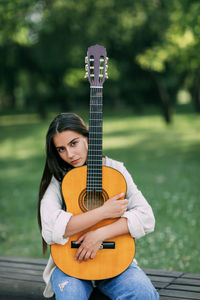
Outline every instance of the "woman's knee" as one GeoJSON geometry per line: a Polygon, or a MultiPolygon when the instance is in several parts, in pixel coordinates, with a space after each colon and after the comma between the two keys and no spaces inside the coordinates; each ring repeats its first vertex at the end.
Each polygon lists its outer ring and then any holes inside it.
{"type": "Polygon", "coordinates": [[[56,300],[62,300],[66,299],[75,300],[79,299],[80,300],[88,300],[89,297],[93,289],[91,282],[77,279],[69,276],[65,274],[57,268],[56,268],[53,273],[51,277],[51,281],[53,292],[54,290],[56,300]]]}
{"type": "Polygon", "coordinates": [[[149,282],[139,282],[138,284],[134,284],[134,288],[132,290],[132,294],[129,299],[140,300],[157,300],[159,299],[159,295],[155,288],[149,279],[149,282]]]}

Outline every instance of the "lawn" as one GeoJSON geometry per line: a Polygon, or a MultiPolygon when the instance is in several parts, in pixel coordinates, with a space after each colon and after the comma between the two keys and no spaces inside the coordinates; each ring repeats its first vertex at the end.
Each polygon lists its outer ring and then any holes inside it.
{"type": "MultiPolygon", "coordinates": [[[[123,162],[133,177],[134,181],[152,206],[156,219],[156,227],[154,232],[136,241],[136,257],[141,267],[186,271],[194,273],[200,272],[200,260],[199,251],[200,247],[199,234],[200,213],[199,215],[200,197],[199,198],[200,185],[200,119],[198,115],[192,114],[175,114],[172,125],[167,126],[159,115],[138,116],[125,112],[111,114],[104,113],[104,154],[112,157],[123,162]]],[[[40,234],[37,225],[36,213],[38,188],[44,164],[45,156],[44,144],[46,131],[50,120],[41,121],[37,115],[0,116],[1,133],[0,138],[1,145],[0,154],[0,255],[22,256],[29,257],[42,257],[40,234]]],[[[82,113],[83,117],[88,115],[82,113]]]]}

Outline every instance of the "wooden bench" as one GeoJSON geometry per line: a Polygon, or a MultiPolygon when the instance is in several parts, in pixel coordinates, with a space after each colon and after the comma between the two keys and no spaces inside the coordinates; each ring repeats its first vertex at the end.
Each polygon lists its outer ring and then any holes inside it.
{"type": "MultiPolygon", "coordinates": [[[[0,256],[0,300],[9,300],[13,299],[18,300],[38,299],[37,300],[45,299],[42,295],[44,288],[44,283],[42,277],[42,273],[47,262],[47,259],[40,259],[20,258],[0,256]]],[[[191,274],[182,272],[148,269],[144,269],[147,275],[149,276],[160,295],[160,300],[177,300],[200,299],[200,274],[191,274]]],[[[89,300],[104,300],[109,299],[96,290],[95,290],[89,300]]]]}

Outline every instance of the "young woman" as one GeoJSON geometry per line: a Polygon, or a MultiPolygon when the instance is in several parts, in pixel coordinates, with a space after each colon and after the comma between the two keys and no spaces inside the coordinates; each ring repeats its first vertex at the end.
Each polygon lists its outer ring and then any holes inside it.
{"type": "MultiPolygon", "coordinates": [[[[63,245],[68,242],[69,237],[86,229],[105,219],[118,217],[117,221],[111,224],[92,231],[89,231],[79,238],[78,242],[82,242],[75,255],[76,263],[83,263],[89,259],[94,259],[98,251],[102,241],[121,235],[129,233],[135,238],[139,238],[153,231],[155,222],[152,209],[134,183],[130,175],[122,163],[107,157],[102,157],[102,163],[117,170],[122,173],[126,180],[127,186],[127,192],[124,200],[120,200],[123,194],[116,195],[107,201],[101,206],[79,215],[72,215],[71,211],[66,211],[61,192],[61,182],[65,174],[73,168],[79,167],[87,163],[88,145],[88,130],[82,119],[75,114],[69,113],[64,113],[57,116],[51,123],[46,136],[46,162],[40,186],[38,212],[39,225],[42,233],[43,241],[43,251],[45,252],[48,244],[50,245],[56,243],[63,245]]],[[[159,299],[159,295],[146,275],[137,265],[134,259],[130,266],[121,274],[115,277],[108,279],[95,281],[95,285],[106,295],[111,299],[141,299],[149,300],[159,299]]],[[[89,299],[90,294],[92,293],[94,282],[86,280],[82,280],[68,276],[56,267],[50,255],[49,260],[43,275],[46,285],[44,296],[48,298],[55,294],[56,299],[83,300],[89,299]]]]}

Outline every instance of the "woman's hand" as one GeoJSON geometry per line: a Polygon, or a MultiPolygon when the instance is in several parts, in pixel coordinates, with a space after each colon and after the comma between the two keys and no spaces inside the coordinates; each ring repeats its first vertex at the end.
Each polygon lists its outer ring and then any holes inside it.
{"type": "Polygon", "coordinates": [[[103,237],[101,233],[100,235],[100,231],[96,230],[92,231],[86,233],[79,238],[76,242],[77,243],[81,243],[81,244],[76,253],[75,258],[79,263],[83,261],[87,261],[89,259],[94,259],[94,258],[100,247],[102,243],[103,239],[103,237]]]}
{"type": "Polygon", "coordinates": [[[110,218],[114,218],[121,217],[126,210],[127,210],[128,201],[127,199],[119,200],[123,197],[124,193],[121,193],[109,199],[103,204],[101,208],[103,211],[104,219],[110,218]]]}

